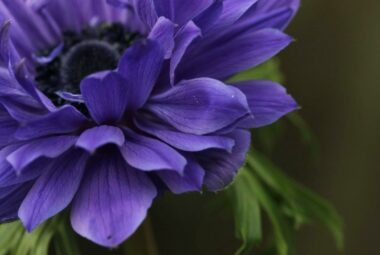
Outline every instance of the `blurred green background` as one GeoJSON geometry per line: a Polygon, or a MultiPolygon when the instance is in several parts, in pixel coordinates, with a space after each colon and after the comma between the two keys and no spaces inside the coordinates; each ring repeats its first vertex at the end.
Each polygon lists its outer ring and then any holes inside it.
{"type": "MultiPolygon", "coordinates": [[[[307,121],[319,140],[319,154],[317,158],[312,157],[307,147],[300,140],[295,128],[287,128],[271,158],[298,181],[332,201],[345,220],[346,242],[345,255],[378,254],[380,200],[378,196],[380,192],[380,11],[380,0],[304,0],[299,14],[288,30],[290,34],[296,38],[296,43],[282,53],[280,57],[286,78],[286,85],[302,106],[301,114],[307,121]]],[[[222,199],[211,196],[188,195],[183,197],[166,196],[158,201],[151,212],[160,253],[164,255],[231,255],[239,244],[233,237],[233,224],[231,216],[222,199]]],[[[322,227],[314,226],[301,229],[297,238],[298,255],[328,255],[339,254],[331,237],[322,227]]]]}

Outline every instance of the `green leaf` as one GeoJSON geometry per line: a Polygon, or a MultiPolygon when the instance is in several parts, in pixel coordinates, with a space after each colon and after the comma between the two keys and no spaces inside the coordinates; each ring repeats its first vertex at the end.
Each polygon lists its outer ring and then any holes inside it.
{"type": "Polygon", "coordinates": [[[275,246],[276,246],[278,255],[290,255],[294,254],[294,249],[292,237],[293,236],[293,232],[287,220],[281,212],[281,210],[277,202],[270,194],[270,193],[260,181],[254,174],[250,173],[251,174],[246,174],[246,178],[249,180],[256,195],[261,205],[269,217],[272,225],[273,226],[275,246]]]}
{"type": "Polygon", "coordinates": [[[285,80],[280,70],[280,61],[277,59],[272,59],[258,66],[246,71],[240,73],[229,80],[228,82],[236,82],[250,80],[258,79],[265,80],[270,80],[275,81],[281,83],[285,80]]]}
{"type": "Polygon", "coordinates": [[[69,233],[67,227],[67,223],[64,218],[60,216],[56,216],[56,217],[48,221],[41,225],[31,233],[27,233],[19,221],[0,225],[0,255],[50,255],[49,251],[53,244],[57,254],[60,255],[80,255],[74,239],[73,238],[73,233],[69,233]]]}
{"type": "Polygon", "coordinates": [[[259,243],[262,239],[262,235],[261,212],[259,202],[256,197],[252,184],[247,176],[245,176],[249,174],[247,170],[242,170],[242,172],[237,178],[234,184],[228,191],[231,198],[233,202],[234,207],[235,225],[237,238],[243,241],[241,248],[235,254],[238,255],[245,254],[250,251],[255,243],[259,243]]]}
{"type": "Polygon", "coordinates": [[[342,249],[344,244],[343,223],[339,215],[333,207],[325,200],[289,178],[262,155],[255,151],[253,151],[248,158],[248,164],[261,180],[276,193],[277,196],[281,197],[286,204],[287,212],[289,214],[293,217],[296,222],[296,227],[304,223],[317,221],[325,225],[326,228],[331,232],[337,243],[338,248],[342,249]]]}
{"type": "Polygon", "coordinates": [[[57,236],[54,240],[54,245],[57,255],[68,255],[66,254],[74,255],[78,255],[80,254],[79,249],[77,245],[76,240],[74,237],[75,235],[69,225],[64,221],[62,221],[59,225],[57,231],[57,236]]]}

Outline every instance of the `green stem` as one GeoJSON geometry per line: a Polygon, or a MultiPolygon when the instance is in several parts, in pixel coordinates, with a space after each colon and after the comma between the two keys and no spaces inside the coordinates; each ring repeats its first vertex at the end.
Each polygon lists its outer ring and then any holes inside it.
{"type": "Polygon", "coordinates": [[[145,221],[141,227],[136,234],[131,237],[126,243],[121,246],[121,250],[124,255],[159,255],[158,249],[154,234],[153,227],[151,219],[148,216],[145,221]]]}
{"type": "Polygon", "coordinates": [[[155,239],[153,227],[151,219],[148,217],[145,222],[143,226],[144,233],[147,244],[147,253],[150,255],[159,255],[158,250],[157,244],[155,239]]]}

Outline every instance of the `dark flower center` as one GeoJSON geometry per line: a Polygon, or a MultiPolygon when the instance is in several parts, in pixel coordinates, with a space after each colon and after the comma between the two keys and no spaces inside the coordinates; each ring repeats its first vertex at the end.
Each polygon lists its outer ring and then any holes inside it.
{"type": "Polygon", "coordinates": [[[77,89],[80,83],[83,78],[89,75],[100,71],[113,69],[117,67],[118,62],[119,58],[119,53],[109,44],[105,42],[94,40],[89,41],[85,41],[78,44],[71,48],[63,57],[61,62],[60,75],[63,84],[72,85],[73,89],[77,89]]]}
{"type": "MultiPolygon", "coordinates": [[[[41,64],[36,67],[36,74],[35,78],[41,91],[45,93],[55,104],[59,106],[68,103],[57,95],[56,92],[61,91],[79,94],[81,90],[79,86],[83,78],[89,75],[100,71],[116,69],[120,57],[126,49],[132,45],[137,40],[141,39],[141,35],[129,31],[121,24],[117,23],[109,24],[104,23],[99,25],[84,28],[80,33],[70,31],[63,33],[63,46],[60,54],[47,64],[41,64]]],[[[47,57],[54,51],[55,47],[54,48],[39,52],[37,57],[47,57]]]]}

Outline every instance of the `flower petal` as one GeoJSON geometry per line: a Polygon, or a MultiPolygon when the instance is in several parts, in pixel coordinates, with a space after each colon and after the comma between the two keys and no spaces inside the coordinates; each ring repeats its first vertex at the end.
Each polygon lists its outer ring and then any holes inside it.
{"type": "Polygon", "coordinates": [[[99,148],[105,145],[110,144],[114,144],[119,146],[123,145],[125,140],[123,132],[119,128],[111,126],[98,126],[87,130],[82,133],[76,143],[76,146],[81,148],[87,151],[92,154],[99,148]]]}
{"type": "Polygon", "coordinates": [[[237,130],[230,134],[230,137],[234,139],[236,145],[232,153],[225,152],[216,150],[210,150],[204,153],[200,153],[198,156],[200,164],[206,171],[205,181],[204,182],[208,190],[213,191],[218,191],[223,189],[232,182],[238,171],[245,162],[246,155],[249,149],[251,142],[251,136],[249,131],[241,130],[237,130]]]}
{"type": "Polygon", "coordinates": [[[184,55],[188,48],[195,39],[201,36],[201,31],[199,27],[191,21],[185,25],[176,35],[175,42],[175,48],[170,63],[170,80],[172,85],[174,85],[175,79],[175,74],[176,70],[184,55]]]}
{"type": "Polygon", "coordinates": [[[29,191],[33,183],[34,182],[27,182],[29,183],[25,183],[11,187],[2,188],[0,192],[4,195],[0,200],[0,223],[2,223],[15,220],[18,218],[18,210],[22,202],[29,191]]]}
{"type": "Polygon", "coordinates": [[[179,194],[196,191],[201,191],[205,174],[204,169],[196,162],[187,158],[188,163],[184,172],[182,176],[176,172],[168,171],[162,171],[156,173],[160,178],[174,194],[179,194]]]}
{"type": "Polygon", "coordinates": [[[153,97],[147,106],[147,109],[155,114],[160,118],[173,126],[183,132],[199,135],[209,134],[230,125],[245,116],[250,114],[245,96],[237,89],[226,85],[216,80],[205,78],[199,78],[182,82],[168,91],[162,94],[153,97]]]}
{"type": "Polygon", "coordinates": [[[110,153],[99,154],[91,159],[87,167],[88,170],[77,196],[74,201],[71,213],[71,222],[74,229],[77,233],[85,237],[100,245],[111,247],[115,247],[121,243],[134,233],[144,219],[151,204],[156,195],[156,190],[154,185],[145,173],[140,172],[129,167],[124,161],[117,151],[110,151],[110,153]]]}
{"type": "Polygon", "coordinates": [[[25,140],[56,134],[61,134],[70,133],[76,131],[82,127],[83,125],[87,123],[87,119],[75,108],[71,106],[67,105],[55,111],[38,118],[34,118],[34,120],[29,122],[18,128],[15,135],[18,139],[25,140]]]}
{"type": "Polygon", "coordinates": [[[299,108],[299,107],[295,100],[289,95],[284,87],[274,82],[268,81],[246,81],[233,85],[238,88],[246,95],[250,109],[254,117],[253,119],[244,122],[243,126],[247,128],[259,128],[273,123],[287,114],[299,108]]]}
{"type": "Polygon", "coordinates": [[[155,139],[154,139],[140,135],[130,130],[125,130],[126,140],[124,145],[122,146],[121,151],[124,158],[129,164],[139,170],[148,171],[167,170],[171,170],[176,171],[179,173],[183,173],[184,170],[187,163],[185,158],[175,150],[169,146],[155,139]]]}
{"type": "Polygon", "coordinates": [[[0,187],[7,187],[18,184],[23,183],[37,179],[42,173],[46,172],[49,165],[49,159],[42,158],[37,160],[25,167],[21,173],[17,173],[13,167],[5,160],[0,163],[0,187]]]}
{"type": "Polygon", "coordinates": [[[103,72],[101,78],[99,74],[95,76],[91,76],[83,80],[80,86],[83,97],[93,119],[99,124],[119,122],[124,115],[127,105],[127,100],[129,89],[127,82],[123,78],[122,76],[115,72],[103,72]]]}
{"type": "Polygon", "coordinates": [[[164,58],[164,52],[159,43],[149,40],[143,42],[134,44],[124,54],[119,64],[118,71],[128,82],[129,90],[129,94],[127,99],[129,107],[136,109],[140,108],[147,100],[154,86],[159,75],[164,58]]]}
{"type": "Polygon", "coordinates": [[[272,29],[262,29],[264,30],[254,31],[249,30],[234,37],[226,37],[220,38],[210,44],[205,45],[186,55],[178,68],[177,75],[179,79],[184,79],[198,77],[209,77],[224,80],[235,74],[258,65],[272,57],[278,53],[292,42],[292,38],[278,30],[272,29]]]}
{"type": "Polygon", "coordinates": [[[42,138],[28,143],[7,156],[7,160],[19,174],[22,170],[24,168],[37,159],[43,157],[52,158],[56,158],[62,154],[75,144],[77,137],[75,136],[54,136],[52,137],[42,138]]]}
{"type": "Polygon", "coordinates": [[[155,25],[152,29],[150,33],[148,38],[155,41],[159,42],[162,48],[164,49],[165,53],[165,58],[170,58],[173,50],[174,48],[174,36],[175,24],[171,21],[168,19],[164,17],[160,17],[155,25]]]}
{"type": "Polygon", "coordinates": [[[209,7],[215,0],[169,0],[165,1],[159,0],[154,0],[157,12],[159,16],[164,16],[172,20],[181,26],[191,20],[197,16],[209,7]]]}
{"type": "Polygon", "coordinates": [[[10,143],[15,140],[14,135],[18,127],[18,123],[13,119],[9,115],[8,113],[1,109],[1,106],[0,108],[0,147],[2,147],[9,144],[10,143]]]}
{"type": "Polygon", "coordinates": [[[29,192],[22,204],[19,210],[19,216],[28,231],[32,231],[36,227],[44,221],[58,213],[68,206],[74,197],[79,187],[84,171],[88,156],[84,152],[73,150],[58,159],[54,160],[50,166],[49,171],[45,172],[37,181],[29,192]]]}
{"type": "Polygon", "coordinates": [[[176,148],[184,151],[195,152],[213,148],[218,149],[226,150],[231,152],[235,144],[233,139],[227,137],[221,136],[203,136],[184,133],[177,130],[167,125],[165,125],[146,120],[142,118],[136,121],[136,125],[142,130],[156,137],[172,146],[176,148]]]}

